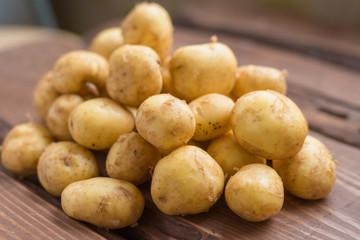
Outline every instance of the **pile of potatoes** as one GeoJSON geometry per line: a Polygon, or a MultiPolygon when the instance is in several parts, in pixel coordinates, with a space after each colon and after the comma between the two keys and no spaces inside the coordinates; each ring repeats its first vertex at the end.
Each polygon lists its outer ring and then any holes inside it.
{"type": "Polygon", "coordinates": [[[281,210],[284,199],[284,188],[295,196],[306,199],[319,199],[325,197],[333,187],[335,179],[335,162],[326,148],[320,141],[308,135],[308,125],[302,113],[295,103],[286,96],[286,72],[274,68],[254,65],[238,66],[236,57],[229,47],[215,38],[209,43],[180,47],[171,54],[173,39],[173,27],[168,12],[156,3],[139,3],[121,23],[121,28],[115,27],[100,32],[93,40],[88,50],[72,51],[62,56],[37,84],[33,100],[36,111],[46,127],[33,121],[15,126],[8,134],[3,143],[1,157],[2,163],[6,169],[21,177],[37,174],[40,183],[50,194],[61,198],[62,208],[68,216],[109,229],[120,228],[135,224],[141,216],[145,203],[143,195],[137,187],[151,179],[151,195],[154,203],[164,214],[175,215],[195,214],[208,211],[224,193],[229,208],[242,218],[249,221],[263,221],[275,215],[281,210]],[[93,151],[106,151],[106,176],[99,176],[99,168],[93,151]],[[272,162],[273,168],[267,165],[267,161],[272,162]]]}

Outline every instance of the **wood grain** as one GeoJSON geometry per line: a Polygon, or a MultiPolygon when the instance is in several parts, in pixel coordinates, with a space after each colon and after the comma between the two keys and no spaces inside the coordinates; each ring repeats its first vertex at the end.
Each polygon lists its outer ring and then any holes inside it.
{"type": "MultiPolygon", "coordinates": [[[[158,211],[153,203],[149,191],[149,183],[140,187],[146,197],[146,207],[137,227],[128,227],[123,229],[108,231],[70,219],[61,212],[59,199],[51,197],[39,184],[36,177],[19,180],[15,179],[0,167],[0,236],[6,239],[46,239],[50,237],[61,239],[118,239],[124,237],[128,239],[336,239],[358,239],[360,235],[360,204],[358,200],[360,196],[360,162],[356,160],[360,153],[357,140],[360,105],[358,90],[360,73],[289,51],[257,43],[246,39],[223,34],[218,38],[232,47],[241,64],[254,63],[289,69],[289,93],[303,110],[309,120],[310,124],[318,133],[312,131],[311,134],[321,139],[326,145],[339,163],[337,167],[337,180],[331,194],[322,200],[314,201],[305,201],[287,194],[282,211],[272,219],[259,223],[246,222],[230,211],[222,197],[216,205],[206,213],[188,216],[167,216],[158,211]],[[344,142],[350,142],[353,146],[344,142]]],[[[40,43],[34,43],[0,54],[0,78],[4,86],[0,91],[0,102],[6,102],[0,109],[0,138],[2,139],[11,127],[20,122],[26,121],[25,112],[29,111],[33,114],[31,96],[35,84],[42,74],[49,70],[58,56],[64,52],[76,48],[83,48],[83,45],[77,46],[51,39],[40,43]]],[[[193,30],[177,27],[175,33],[176,47],[184,45],[204,42],[209,40],[211,32],[193,30]]],[[[104,157],[103,153],[98,153],[99,162],[104,157]]]]}

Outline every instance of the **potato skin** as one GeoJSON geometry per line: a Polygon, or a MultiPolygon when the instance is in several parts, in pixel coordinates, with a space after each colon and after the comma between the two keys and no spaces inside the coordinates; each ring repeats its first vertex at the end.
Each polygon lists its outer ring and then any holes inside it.
{"type": "Polygon", "coordinates": [[[231,129],[230,121],[230,117],[232,109],[234,105],[233,100],[226,96],[219,94],[207,94],[196,99],[189,103],[189,106],[193,113],[195,117],[196,125],[196,129],[194,134],[193,139],[197,141],[206,141],[212,139],[221,135],[227,132],[231,129]]]}
{"type": "Polygon", "coordinates": [[[189,102],[196,98],[209,93],[219,93],[227,96],[231,91],[234,85],[237,66],[237,61],[235,55],[229,47],[222,43],[213,42],[205,44],[185,46],[177,49],[172,56],[170,63],[170,69],[173,87],[176,94],[176,96],[189,102]]]}
{"type": "Polygon", "coordinates": [[[135,122],[136,122],[136,127],[139,133],[142,137],[153,145],[161,150],[169,150],[184,145],[192,138],[195,131],[195,119],[193,114],[187,104],[183,101],[168,94],[159,94],[150,97],[143,102],[138,109],[135,122]]]}
{"type": "Polygon", "coordinates": [[[336,162],[332,157],[325,145],[317,139],[311,136],[307,136],[301,151],[291,158],[273,161],[273,167],[279,174],[283,180],[285,189],[296,196],[305,199],[314,200],[323,198],[329,194],[335,182],[336,178],[335,170],[336,166],[336,162]]]}
{"type": "Polygon", "coordinates": [[[163,7],[156,3],[149,3],[145,2],[136,5],[134,9],[129,13],[123,21],[121,25],[125,42],[127,44],[140,45],[144,45],[154,49],[162,60],[166,58],[169,54],[171,50],[173,42],[173,27],[171,19],[167,11],[163,7]]]}
{"type": "Polygon", "coordinates": [[[148,47],[137,45],[124,45],[116,50],[111,56],[109,61],[110,75],[106,83],[107,90],[111,98],[120,103],[129,106],[138,107],[144,100],[153,95],[160,93],[162,88],[162,77],[160,69],[160,60],[155,51],[148,47]]]}
{"type": "Polygon", "coordinates": [[[239,216],[247,221],[256,222],[263,221],[272,217],[279,213],[282,207],[284,199],[284,191],[283,184],[280,177],[274,169],[264,164],[259,164],[255,163],[244,166],[234,175],[229,180],[225,189],[225,199],[230,209],[239,216]]]}
{"type": "Polygon", "coordinates": [[[262,157],[252,154],[245,150],[236,140],[231,130],[229,132],[211,141],[207,149],[207,151],[211,157],[215,159],[222,168],[225,174],[227,180],[233,175],[242,167],[249,164],[255,163],[259,163],[266,164],[266,159],[262,157]]]}
{"type": "Polygon", "coordinates": [[[58,97],[60,94],[54,87],[52,83],[52,72],[50,71],[45,74],[40,80],[37,84],[34,90],[33,95],[33,104],[36,111],[39,116],[44,121],[46,117],[49,109],[53,103],[58,97]]]}
{"type": "Polygon", "coordinates": [[[84,102],[78,105],[71,113],[68,120],[70,133],[75,141],[84,147],[95,150],[101,150],[110,148],[120,135],[126,133],[131,132],[134,128],[134,119],[131,113],[120,105],[110,99],[104,98],[96,98],[84,102]]]}
{"type": "Polygon", "coordinates": [[[299,152],[307,135],[308,131],[307,123],[302,113],[295,103],[285,96],[272,90],[256,91],[245,94],[237,100],[231,114],[231,122],[234,135],[241,146],[250,152],[268,159],[280,159],[294,156],[295,154],[299,152]]]}
{"type": "Polygon", "coordinates": [[[143,139],[140,134],[134,132],[129,133],[121,135],[118,139],[112,146],[109,151],[108,155],[106,159],[106,170],[109,177],[125,180],[130,182],[135,185],[139,185],[145,182],[151,178],[150,172],[155,166],[161,156],[159,150],[143,139]]]}
{"type": "Polygon", "coordinates": [[[247,93],[252,91],[263,90],[273,90],[285,95],[287,90],[286,75],[287,75],[286,71],[281,71],[277,69],[269,67],[264,66],[252,65],[246,65],[238,68],[237,71],[235,83],[234,88],[232,94],[236,99],[247,93]]]}
{"type": "Polygon", "coordinates": [[[90,45],[89,50],[98,54],[102,56],[106,59],[109,59],[111,55],[116,49],[124,44],[124,40],[121,29],[118,27],[112,27],[103,30],[96,35],[92,41],[90,45]]]}
{"type": "Polygon", "coordinates": [[[182,146],[160,160],[156,166],[153,175],[151,187],[151,196],[156,206],[164,213],[170,215],[178,215],[195,214],[208,211],[216,202],[223,192],[224,182],[224,175],[220,166],[203,150],[194,146],[182,146]]]}
{"type": "Polygon", "coordinates": [[[51,106],[48,111],[46,118],[46,124],[48,128],[52,135],[58,140],[71,140],[72,138],[68,126],[68,119],[71,112],[76,106],[83,102],[83,99],[79,96],[75,94],[64,94],[56,99],[51,106]]]}
{"type": "Polygon", "coordinates": [[[40,124],[33,122],[28,122],[17,125],[11,129],[5,138],[2,147],[1,156],[1,160],[4,167],[11,172],[19,176],[24,177],[32,175],[36,173],[37,164],[41,154],[42,154],[46,147],[48,145],[53,141],[48,130],[40,124]]]}
{"type": "Polygon", "coordinates": [[[76,143],[68,141],[51,143],[45,150],[41,156],[38,163],[37,170],[38,177],[41,184],[49,193],[55,196],[60,196],[64,188],[71,183],[82,180],[98,176],[99,175],[99,171],[96,159],[90,151],[76,143]]]}
{"type": "Polygon", "coordinates": [[[98,177],[76,182],[67,186],[62,193],[61,198],[61,204],[62,208],[67,215],[73,218],[90,223],[102,228],[111,229],[122,228],[134,224],[141,216],[145,202],[143,195],[134,185],[128,182],[121,180],[103,177],[98,177]]]}

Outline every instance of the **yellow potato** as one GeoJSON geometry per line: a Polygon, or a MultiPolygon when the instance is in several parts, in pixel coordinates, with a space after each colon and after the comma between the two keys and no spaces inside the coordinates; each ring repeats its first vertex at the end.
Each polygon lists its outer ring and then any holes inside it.
{"type": "Polygon", "coordinates": [[[133,184],[122,180],[102,177],[98,177],[90,179],[84,180],[73,183],[67,186],[62,193],[61,198],[61,204],[62,208],[67,215],[73,218],[87,222],[103,228],[110,229],[122,228],[136,223],[136,222],[141,216],[145,202],[143,195],[133,184]]]}
{"type": "Polygon", "coordinates": [[[22,176],[28,176],[36,173],[36,169],[38,161],[46,146],[52,142],[52,139],[49,132],[46,128],[39,124],[34,122],[29,122],[27,123],[20,124],[11,129],[11,130],[6,136],[2,146],[1,156],[1,160],[4,167],[11,172],[17,175],[22,176]]]}
{"type": "Polygon", "coordinates": [[[138,133],[132,132],[127,134],[121,135],[118,139],[112,146],[109,151],[108,155],[106,159],[106,170],[109,177],[125,180],[130,182],[136,185],[139,185],[145,182],[151,178],[151,172],[160,158],[160,154],[159,150],[146,141],[138,133]]]}
{"type": "Polygon", "coordinates": [[[169,150],[184,145],[192,138],[195,131],[195,120],[194,116],[186,102],[174,97],[169,94],[159,94],[148,98],[142,103],[138,109],[135,122],[137,130],[142,137],[153,145],[161,150],[169,150]]]}
{"type": "Polygon", "coordinates": [[[41,79],[37,84],[33,93],[33,104],[37,113],[42,120],[45,120],[46,117],[49,109],[53,103],[58,97],[60,94],[54,87],[52,83],[52,72],[47,72],[41,79]]]}
{"type": "Polygon", "coordinates": [[[111,56],[109,66],[110,64],[110,75],[106,83],[107,90],[111,98],[120,103],[129,106],[138,107],[144,100],[153,95],[161,93],[162,83],[162,78],[160,68],[160,61],[158,56],[155,51],[148,47],[137,45],[124,45],[116,50],[111,56]]]}
{"type": "Polygon", "coordinates": [[[99,175],[99,171],[96,159],[90,151],[74,142],[66,141],[53,143],[46,147],[46,148],[39,160],[37,168],[37,172],[39,180],[44,189],[54,196],[60,196],[64,188],[71,183],[82,180],[98,176],[99,175]]]}
{"type": "Polygon", "coordinates": [[[95,150],[101,150],[110,148],[120,135],[126,133],[131,132],[134,128],[134,119],[131,113],[120,105],[110,99],[104,98],[96,98],[84,102],[75,107],[71,113],[68,120],[70,133],[74,140],[81,145],[87,148],[95,150]]]}
{"type": "Polygon", "coordinates": [[[196,129],[194,134],[193,139],[197,141],[204,141],[212,139],[221,135],[227,132],[231,129],[230,121],[230,117],[232,109],[234,105],[233,100],[226,96],[219,94],[213,93],[215,94],[210,94],[204,95],[190,102],[189,106],[193,113],[195,117],[196,125],[196,129]]]}
{"type": "Polygon", "coordinates": [[[252,91],[263,90],[273,90],[285,95],[287,87],[286,78],[287,73],[274,68],[262,66],[252,65],[245,65],[247,66],[242,66],[237,69],[236,79],[234,88],[232,94],[236,99],[247,93],[252,91]]]}
{"type": "Polygon", "coordinates": [[[137,4],[133,10],[128,14],[122,23],[121,27],[123,32],[124,39],[126,44],[144,45],[149,47],[155,50],[161,59],[165,59],[169,54],[171,50],[173,42],[173,27],[171,19],[167,11],[163,7],[156,3],[152,3],[142,2],[144,3],[137,4]]]}
{"type": "Polygon", "coordinates": [[[71,112],[76,106],[83,102],[83,99],[79,96],[75,94],[66,94],[57,98],[53,103],[49,109],[46,118],[46,124],[49,130],[54,137],[59,140],[71,140],[72,138],[68,126],[68,119],[71,112]]]}
{"type": "Polygon", "coordinates": [[[235,55],[229,47],[222,43],[214,42],[206,44],[185,46],[178,49],[174,52],[170,61],[170,70],[174,91],[178,97],[187,101],[191,101],[196,98],[209,93],[218,93],[228,95],[233,88],[235,81],[235,75],[237,67],[237,61],[235,55]]]}
{"type": "Polygon", "coordinates": [[[109,59],[111,55],[116,49],[124,44],[124,40],[121,29],[118,27],[112,27],[103,30],[96,35],[92,41],[90,45],[89,50],[98,54],[102,56],[106,59],[109,59]]]}
{"type": "Polygon", "coordinates": [[[255,163],[244,166],[234,175],[229,180],[225,189],[225,199],[230,209],[239,216],[247,221],[256,222],[263,221],[272,217],[279,213],[282,207],[284,199],[284,191],[283,184],[280,177],[274,169],[264,164],[257,164],[255,163]]]}
{"type": "Polygon", "coordinates": [[[216,202],[222,194],[224,185],[224,175],[220,166],[203,150],[194,146],[184,146],[177,149],[159,161],[156,166],[153,175],[151,187],[151,196],[156,206],[164,213],[170,215],[178,215],[195,214],[208,211],[216,202]]]}
{"type": "Polygon", "coordinates": [[[294,195],[301,198],[314,200],[323,198],[328,195],[331,190],[332,189],[336,179],[335,169],[336,163],[335,161],[324,144],[314,137],[308,136],[305,140],[305,142],[300,152],[295,155],[294,157],[280,160],[273,160],[273,167],[279,174],[283,180],[285,189],[294,195]]]}
{"type": "Polygon", "coordinates": [[[176,94],[173,88],[172,80],[170,70],[170,64],[171,56],[168,56],[163,62],[160,67],[163,83],[161,92],[164,93],[168,93],[174,96],[176,94]]]}
{"type": "Polygon", "coordinates": [[[224,172],[227,180],[238,171],[242,166],[254,163],[259,163],[266,164],[266,160],[262,157],[252,154],[245,150],[236,140],[232,132],[231,131],[213,140],[212,140],[207,149],[207,151],[217,162],[222,168],[224,172]]]}
{"type": "Polygon", "coordinates": [[[295,154],[299,152],[307,135],[308,129],[307,123],[301,111],[293,101],[281,94],[271,90],[265,91],[256,91],[248,93],[238,99],[232,111],[231,120],[234,135],[241,146],[251,153],[270,159],[280,159],[294,156],[295,154]]]}
{"type": "Polygon", "coordinates": [[[63,93],[76,93],[82,90],[86,82],[90,82],[94,84],[100,92],[105,92],[105,84],[109,74],[109,68],[107,60],[101,56],[95,53],[88,51],[80,50],[76,50],[68,53],[59,58],[55,65],[53,69],[52,83],[54,87],[58,92],[63,93]]]}

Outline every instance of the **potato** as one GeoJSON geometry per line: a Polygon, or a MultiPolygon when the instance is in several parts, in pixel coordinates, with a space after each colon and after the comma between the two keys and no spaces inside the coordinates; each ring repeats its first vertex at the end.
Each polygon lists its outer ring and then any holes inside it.
{"type": "Polygon", "coordinates": [[[323,198],[328,195],[331,190],[332,189],[336,179],[335,168],[336,163],[335,161],[324,144],[314,137],[309,136],[305,138],[305,142],[300,152],[291,158],[273,161],[273,167],[279,174],[283,180],[285,189],[294,195],[300,198],[314,200],[323,198]]]}
{"type": "Polygon", "coordinates": [[[122,23],[121,27],[123,32],[125,43],[129,44],[140,45],[144,45],[149,47],[155,50],[161,59],[165,59],[169,54],[171,50],[173,42],[173,27],[171,19],[167,11],[161,6],[156,3],[152,3],[142,2],[144,3],[137,4],[133,10],[128,14],[122,23]]]}
{"type": "Polygon", "coordinates": [[[108,155],[106,159],[106,171],[110,177],[125,180],[130,182],[136,185],[140,185],[150,179],[151,176],[150,173],[154,168],[161,156],[159,150],[143,139],[140,134],[133,132],[127,134],[121,135],[118,139],[112,146],[109,151],[108,155]]]}
{"type": "Polygon", "coordinates": [[[59,140],[71,140],[72,138],[68,126],[68,119],[71,112],[76,106],[83,102],[83,99],[79,96],[75,94],[64,94],[56,99],[49,109],[46,118],[46,124],[49,130],[54,137],[59,140]]]}
{"type": "Polygon", "coordinates": [[[235,75],[237,67],[237,61],[235,55],[229,47],[222,43],[213,42],[205,44],[185,46],[176,50],[170,61],[170,69],[173,87],[177,97],[184,99],[189,102],[196,98],[209,93],[218,93],[228,95],[231,91],[235,82],[235,75]]]}
{"type": "Polygon", "coordinates": [[[224,175],[220,166],[203,150],[194,146],[184,146],[177,149],[159,161],[156,166],[153,175],[151,186],[151,196],[156,206],[164,213],[170,215],[180,215],[195,214],[208,211],[216,202],[223,192],[224,182],[224,175]]]}
{"type": "Polygon", "coordinates": [[[81,145],[87,148],[95,150],[101,150],[110,148],[120,135],[126,133],[131,132],[134,128],[134,119],[131,113],[120,105],[110,99],[104,98],[96,98],[84,102],[75,107],[71,113],[68,120],[70,133],[74,140],[81,145]]]}
{"type": "Polygon", "coordinates": [[[293,101],[281,94],[271,90],[264,91],[256,91],[245,94],[237,100],[231,114],[231,123],[235,137],[241,146],[251,153],[270,159],[280,159],[294,156],[295,154],[299,152],[307,135],[308,131],[307,123],[301,111],[293,101]]]}
{"type": "Polygon", "coordinates": [[[49,109],[53,103],[58,97],[60,94],[54,87],[52,83],[52,72],[50,71],[45,74],[37,84],[33,93],[33,104],[36,111],[39,116],[42,120],[45,120],[47,113],[49,109]]]}
{"type": "Polygon", "coordinates": [[[61,198],[61,204],[62,208],[67,215],[73,218],[87,222],[103,228],[110,229],[122,228],[136,223],[136,222],[141,216],[145,203],[142,193],[131,183],[121,180],[103,177],[98,177],[90,179],[84,180],[73,183],[67,186],[62,193],[61,198]]]}
{"type": "Polygon", "coordinates": [[[52,139],[48,130],[40,124],[33,122],[26,123],[20,124],[11,129],[5,138],[2,147],[1,156],[1,160],[4,167],[11,172],[15,174],[23,177],[31,175],[36,173],[36,169],[38,161],[46,146],[52,142],[52,139]]]}
{"type": "Polygon", "coordinates": [[[195,117],[196,125],[196,129],[194,134],[193,139],[197,141],[204,141],[212,139],[221,135],[227,132],[231,129],[230,121],[230,117],[232,109],[234,105],[233,100],[226,96],[219,94],[208,94],[200,97],[190,102],[189,106],[195,117]]]}
{"type": "Polygon", "coordinates": [[[122,104],[130,106],[137,107],[147,98],[153,95],[160,93],[162,88],[162,78],[160,68],[160,61],[158,56],[155,51],[148,47],[136,45],[126,45],[117,49],[111,56],[109,66],[110,64],[110,75],[106,83],[107,90],[111,98],[122,104]]]}
{"type": "Polygon", "coordinates": [[[212,140],[207,149],[207,151],[211,157],[213,157],[221,167],[225,174],[227,180],[238,171],[242,167],[247,164],[258,163],[266,164],[266,159],[256,155],[250,153],[243,148],[236,140],[234,136],[232,131],[231,131],[213,140],[212,140]]]}
{"type": "Polygon", "coordinates": [[[274,68],[262,66],[252,65],[245,65],[247,66],[242,66],[237,69],[236,79],[234,88],[232,94],[236,99],[247,93],[252,91],[263,90],[273,90],[285,95],[287,87],[286,78],[287,72],[283,70],[283,71],[274,68]]]}
{"type": "Polygon", "coordinates": [[[37,171],[39,181],[46,191],[55,196],[60,196],[64,188],[71,183],[82,180],[98,176],[99,175],[99,171],[96,159],[90,151],[76,143],[68,141],[63,141],[61,142],[53,143],[46,147],[38,162],[37,171]]]}
{"type": "Polygon", "coordinates": [[[124,40],[121,29],[118,27],[112,27],[103,30],[96,35],[92,41],[90,45],[89,50],[98,54],[102,56],[106,59],[109,59],[113,51],[124,44],[124,40]]]}
{"type": "Polygon", "coordinates": [[[169,150],[184,145],[192,138],[195,131],[195,119],[193,114],[187,104],[183,101],[168,94],[159,94],[148,98],[142,103],[138,109],[135,122],[137,130],[142,137],[153,145],[161,150],[169,150]]]}
{"type": "Polygon", "coordinates": [[[162,77],[163,85],[162,83],[162,88],[161,92],[164,93],[168,93],[174,96],[176,94],[173,88],[172,80],[170,70],[170,64],[171,56],[168,56],[162,63],[160,67],[160,69],[162,77]]]}
{"type": "Polygon", "coordinates": [[[279,213],[282,207],[284,199],[284,189],[282,181],[280,177],[275,170],[268,166],[267,165],[254,163],[244,166],[234,175],[229,180],[225,189],[225,200],[231,210],[239,216],[247,221],[256,222],[263,221],[272,217],[279,213]]]}
{"type": "Polygon", "coordinates": [[[63,93],[76,93],[82,90],[87,82],[91,82],[96,86],[100,93],[103,93],[105,90],[105,84],[109,74],[109,68],[107,60],[101,56],[95,53],[88,51],[80,50],[76,50],[68,53],[60,57],[56,63],[53,69],[52,83],[54,87],[58,92],[63,93]]]}

